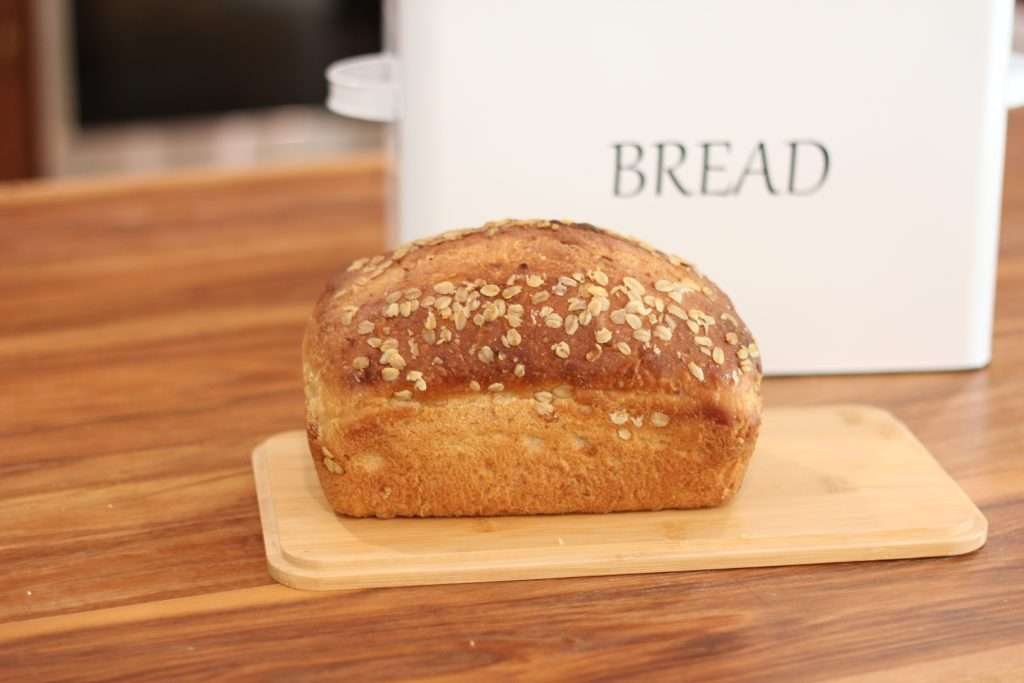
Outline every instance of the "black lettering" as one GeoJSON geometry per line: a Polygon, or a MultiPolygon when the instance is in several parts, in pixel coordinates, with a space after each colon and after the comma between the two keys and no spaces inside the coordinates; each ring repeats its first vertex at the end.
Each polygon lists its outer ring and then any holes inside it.
{"type": "Polygon", "coordinates": [[[638,167],[643,157],[643,149],[641,145],[634,143],[617,143],[613,145],[615,152],[615,171],[613,188],[614,196],[619,197],[630,197],[638,195],[643,191],[645,183],[645,177],[643,173],[638,167]],[[623,172],[633,172],[636,177],[635,189],[631,192],[625,193],[622,188],[622,180],[623,172]],[[628,166],[623,165],[623,148],[631,148],[635,153],[635,160],[628,166]]]}
{"type": "Polygon", "coordinates": [[[675,175],[675,170],[679,168],[685,161],[686,157],[686,148],[680,143],[661,142],[656,144],[657,152],[657,171],[655,189],[655,195],[662,195],[663,177],[667,176],[672,183],[681,194],[689,196],[689,193],[675,175]],[[665,162],[665,147],[675,147],[678,151],[678,159],[671,167],[666,167],[665,162]]]}
{"type": "Polygon", "coordinates": [[[710,191],[708,188],[708,180],[710,172],[715,171],[721,171],[725,170],[725,166],[712,166],[710,160],[711,148],[717,146],[723,147],[728,151],[732,148],[729,142],[706,142],[701,144],[703,151],[703,159],[701,189],[701,194],[705,195],[726,196],[730,194],[729,187],[719,191],[710,191]]]}
{"type": "Polygon", "coordinates": [[[788,188],[788,194],[793,195],[804,196],[812,194],[823,186],[830,171],[830,156],[827,149],[821,143],[811,140],[794,140],[789,143],[790,149],[790,162],[788,188]],[[809,145],[815,147],[820,151],[822,159],[821,174],[815,185],[798,190],[796,188],[798,149],[799,145],[809,145]]]}
{"type": "Polygon", "coordinates": [[[769,171],[767,157],[767,151],[763,142],[759,142],[757,146],[753,149],[747,161],[742,173],[738,179],[733,189],[734,194],[739,194],[748,175],[760,175],[764,177],[765,184],[769,193],[773,195],[777,194],[772,184],[769,171]],[[760,163],[759,167],[755,168],[754,164],[759,157],[760,163]]]}

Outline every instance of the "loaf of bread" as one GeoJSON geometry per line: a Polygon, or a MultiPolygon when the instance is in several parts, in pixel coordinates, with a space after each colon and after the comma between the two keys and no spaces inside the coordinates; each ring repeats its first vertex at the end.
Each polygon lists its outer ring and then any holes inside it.
{"type": "Polygon", "coordinates": [[[739,488],[759,430],[761,368],[757,346],[726,295],[692,265],[635,240],[584,224],[540,220],[498,222],[417,241],[387,254],[358,260],[328,284],[309,321],[303,347],[309,447],[326,497],[338,513],[357,517],[510,515],[548,513],[586,513],[714,506],[724,502],[739,488]]]}

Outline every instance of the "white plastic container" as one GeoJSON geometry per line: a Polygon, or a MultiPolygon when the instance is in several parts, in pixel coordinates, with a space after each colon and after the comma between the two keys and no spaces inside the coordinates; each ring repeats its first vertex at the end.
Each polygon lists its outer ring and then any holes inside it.
{"type": "Polygon", "coordinates": [[[863,0],[858,3],[732,0],[555,0],[431,0],[395,0],[387,5],[387,54],[347,60],[331,66],[329,106],[337,113],[395,123],[396,242],[502,217],[566,217],[623,230],[695,262],[730,293],[758,338],[768,372],[776,374],[962,369],[989,363],[1006,110],[1024,101],[1021,62],[1010,57],[1011,0],[863,0]]]}

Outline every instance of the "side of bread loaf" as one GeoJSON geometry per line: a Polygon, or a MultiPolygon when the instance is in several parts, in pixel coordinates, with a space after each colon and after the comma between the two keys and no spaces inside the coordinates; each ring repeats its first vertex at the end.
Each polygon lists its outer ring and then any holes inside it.
{"type": "Polygon", "coordinates": [[[702,507],[720,504],[738,490],[761,423],[759,350],[726,295],[691,265],[634,240],[586,225],[555,221],[504,221],[416,242],[381,256],[357,261],[330,282],[310,318],[303,349],[309,444],[323,489],[336,512],[354,516],[450,516],[619,511],[702,507]]]}

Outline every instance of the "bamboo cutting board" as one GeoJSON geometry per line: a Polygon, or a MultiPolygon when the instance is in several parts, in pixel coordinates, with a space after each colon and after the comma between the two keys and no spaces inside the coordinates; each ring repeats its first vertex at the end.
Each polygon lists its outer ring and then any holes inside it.
{"type": "Polygon", "coordinates": [[[292,587],[311,590],[509,580],[924,557],[969,553],[985,543],[988,521],[918,440],[891,414],[866,406],[845,405],[767,410],[760,440],[741,492],[726,506],[702,510],[462,519],[354,519],[337,516],[323,497],[302,430],[273,435],[252,452],[269,571],[275,579],[292,587]]]}

